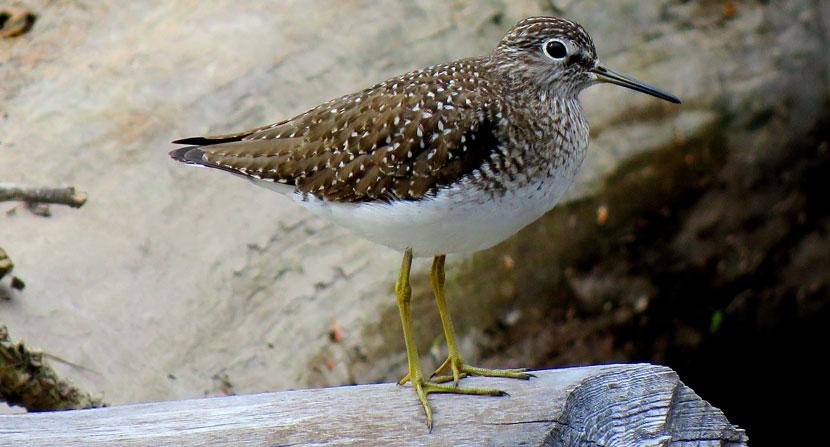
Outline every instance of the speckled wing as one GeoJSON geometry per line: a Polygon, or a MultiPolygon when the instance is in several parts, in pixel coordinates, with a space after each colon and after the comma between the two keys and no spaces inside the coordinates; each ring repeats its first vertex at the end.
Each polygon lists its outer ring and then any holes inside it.
{"type": "Polygon", "coordinates": [[[497,163],[500,156],[495,124],[500,117],[497,106],[486,99],[476,77],[463,62],[414,72],[382,83],[358,93],[333,100],[292,119],[241,133],[179,140],[174,143],[197,145],[170,152],[173,158],[190,163],[221,169],[260,180],[294,185],[297,191],[330,201],[346,202],[418,200],[481,170],[484,164],[497,163]]]}

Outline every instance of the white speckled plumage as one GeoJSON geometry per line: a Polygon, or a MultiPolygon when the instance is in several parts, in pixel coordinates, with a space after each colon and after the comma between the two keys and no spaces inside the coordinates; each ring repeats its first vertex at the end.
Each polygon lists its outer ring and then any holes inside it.
{"type": "MultiPolygon", "coordinates": [[[[564,164],[541,163],[527,173],[527,179],[517,181],[515,186],[495,194],[486,192],[471,178],[463,178],[457,183],[439,189],[436,194],[414,201],[333,202],[282,188],[283,193],[289,192],[296,201],[312,212],[334,221],[366,239],[402,251],[408,247],[412,248],[414,256],[434,256],[442,254],[472,252],[488,248],[504,240],[538,218],[553,207],[572,183],[587,151],[587,125],[578,110],[579,104],[575,101],[545,102],[544,108],[537,111],[549,117],[562,113],[570,114],[574,118],[573,134],[569,138],[583,147],[575,147],[572,155],[566,158],[564,164]]],[[[268,183],[257,181],[262,186],[269,187],[268,183]]]]}

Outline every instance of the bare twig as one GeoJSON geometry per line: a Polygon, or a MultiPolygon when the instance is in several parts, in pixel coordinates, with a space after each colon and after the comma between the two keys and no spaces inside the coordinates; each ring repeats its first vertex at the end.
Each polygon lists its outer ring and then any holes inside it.
{"type": "Polygon", "coordinates": [[[42,353],[30,351],[21,343],[13,343],[10,339],[7,328],[0,324],[0,400],[4,400],[10,405],[16,405],[25,407],[30,411],[43,411],[100,407],[105,405],[100,399],[80,390],[70,383],[57,377],[53,369],[44,361],[42,353]]]}
{"type": "Polygon", "coordinates": [[[0,37],[9,38],[21,35],[29,31],[35,23],[37,16],[29,10],[8,5],[0,5],[0,37]]]}
{"type": "Polygon", "coordinates": [[[98,375],[102,375],[100,372],[86,367],[77,363],[72,362],[56,355],[46,352],[40,353],[45,357],[52,360],[68,365],[74,368],[78,369],[98,375]]]}
{"type": "Polygon", "coordinates": [[[4,276],[12,271],[14,267],[14,265],[3,248],[0,246],[0,278],[1,280],[4,276]]]}
{"type": "Polygon", "coordinates": [[[21,201],[31,203],[46,203],[67,205],[76,208],[82,207],[87,199],[86,193],[76,191],[74,187],[55,188],[51,187],[33,187],[10,184],[0,184],[0,202],[7,201],[21,201]]]}
{"type": "MultiPolygon", "coordinates": [[[[0,246],[0,281],[13,270],[14,264],[8,256],[4,249],[0,246]]],[[[10,285],[13,289],[22,290],[25,288],[25,282],[21,279],[12,275],[10,285]]],[[[0,289],[0,299],[9,299],[2,289],[0,289]]]]}

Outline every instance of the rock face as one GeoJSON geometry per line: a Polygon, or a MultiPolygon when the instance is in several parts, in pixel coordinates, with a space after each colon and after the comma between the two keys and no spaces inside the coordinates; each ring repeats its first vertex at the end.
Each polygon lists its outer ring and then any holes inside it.
{"type": "MultiPolygon", "coordinates": [[[[714,153],[711,166],[737,176],[786,153],[789,145],[816,126],[830,86],[830,5],[808,0],[781,2],[682,2],[520,1],[330,2],[229,2],[30,3],[39,20],[27,34],[0,42],[0,179],[31,184],[72,184],[89,193],[90,200],[82,210],[54,209],[51,220],[20,211],[0,216],[0,241],[29,285],[25,292],[0,305],[0,318],[17,336],[90,370],[62,366],[63,373],[114,403],[394,379],[403,373],[405,361],[391,285],[400,255],[352,237],[344,230],[310,217],[287,200],[226,175],[183,167],[166,159],[170,139],[235,130],[271,122],[409,69],[488,51],[517,19],[533,14],[561,14],[579,21],[593,34],[603,62],[676,93],[685,103],[679,108],[611,86],[594,87],[582,97],[592,128],[592,150],[570,199],[594,197],[626,163],[685,147],[693,154],[714,153]]],[[[482,353],[475,337],[534,299],[545,299],[544,280],[534,287],[535,279],[563,274],[565,263],[548,257],[547,245],[530,243],[557,230],[547,220],[509,241],[538,266],[527,282],[505,291],[486,285],[450,288],[465,336],[461,347],[473,361],[482,353]]],[[[415,278],[422,352],[440,331],[424,279],[415,278]]],[[[573,288],[589,298],[603,293],[601,282],[575,280],[573,288]]],[[[491,264],[465,266],[479,283],[491,264]]],[[[650,287],[636,278],[621,287],[637,291],[650,287]]],[[[482,259],[499,259],[505,247],[496,247],[482,259]]]]}

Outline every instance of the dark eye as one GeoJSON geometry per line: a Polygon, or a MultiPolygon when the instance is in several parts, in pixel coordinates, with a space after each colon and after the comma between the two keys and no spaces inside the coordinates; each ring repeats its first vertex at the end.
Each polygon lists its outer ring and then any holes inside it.
{"type": "Polygon", "coordinates": [[[560,41],[556,40],[552,40],[547,42],[544,46],[544,51],[547,56],[553,59],[564,59],[567,55],[567,49],[565,45],[560,41]]]}

